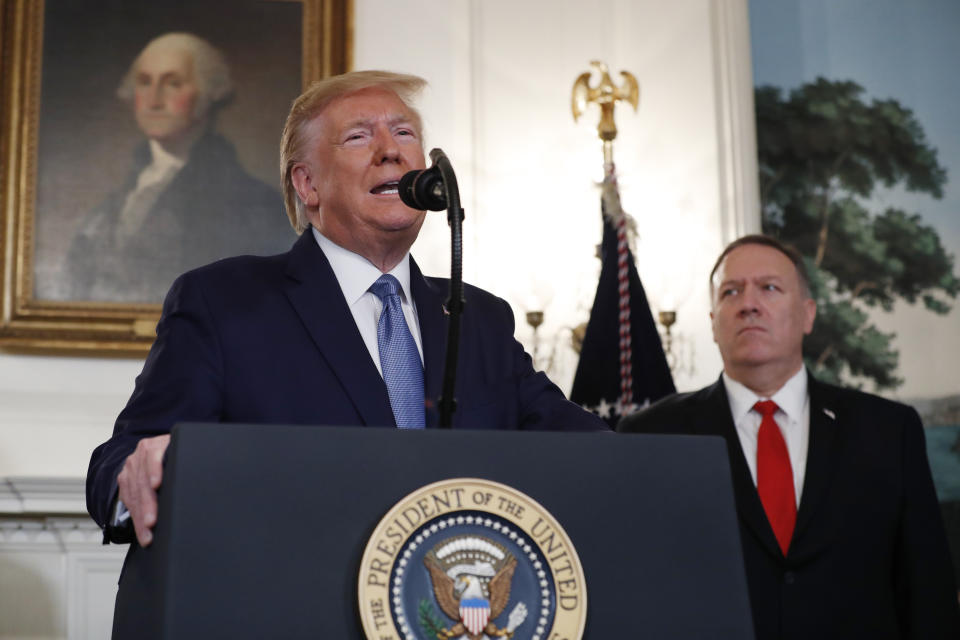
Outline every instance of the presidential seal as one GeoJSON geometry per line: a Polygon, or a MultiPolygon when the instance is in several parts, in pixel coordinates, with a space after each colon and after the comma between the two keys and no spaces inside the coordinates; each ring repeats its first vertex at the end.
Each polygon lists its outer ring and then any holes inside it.
{"type": "Polygon", "coordinates": [[[587,601],[585,580],[576,551],[560,525],[542,506],[526,495],[505,485],[481,479],[457,478],[430,484],[401,499],[381,520],[364,549],[359,578],[359,607],[363,629],[368,640],[495,640],[503,637],[521,640],[579,640],[583,636],[587,601]]]}

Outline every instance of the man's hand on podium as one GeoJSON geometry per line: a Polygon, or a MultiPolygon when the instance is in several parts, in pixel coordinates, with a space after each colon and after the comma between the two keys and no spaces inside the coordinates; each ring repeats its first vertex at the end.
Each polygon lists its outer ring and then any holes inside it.
{"type": "Polygon", "coordinates": [[[157,492],[162,480],[162,465],[164,453],[170,442],[170,434],[143,439],[139,442],[134,452],[128,456],[118,477],[119,498],[130,514],[138,542],[144,548],[152,542],[152,529],[157,521],[157,492]]]}

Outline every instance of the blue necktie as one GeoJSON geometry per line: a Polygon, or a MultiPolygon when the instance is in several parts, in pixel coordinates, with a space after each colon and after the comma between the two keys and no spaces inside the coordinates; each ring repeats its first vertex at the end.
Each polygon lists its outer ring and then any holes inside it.
{"type": "Polygon", "coordinates": [[[392,410],[398,427],[403,428],[425,428],[423,369],[417,347],[404,317],[399,294],[400,284],[394,276],[384,273],[369,289],[382,301],[383,306],[378,323],[377,334],[380,363],[392,410]]]}

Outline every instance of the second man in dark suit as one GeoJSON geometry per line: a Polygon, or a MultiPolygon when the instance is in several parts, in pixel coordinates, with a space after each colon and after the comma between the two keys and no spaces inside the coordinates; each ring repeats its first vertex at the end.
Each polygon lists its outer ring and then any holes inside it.
{"type": "Polygon", "coordinates": [[[957,598],[945,536],[924,447],[924,435],[918,415],[912,408],[874,396],[817,382],[805,369],[801,341],[812,330],[816,309],[801,256],[766,236],[747,236],[730,244],[718,259],[711,276],[712,328],[725,367],[719,381],[700,391],[672,396],[619,423],[621,432],[676,433],[723,436],[727,441],[756,636],[759,640],[849,638],[934,640],[960,637],[957,598]]]}

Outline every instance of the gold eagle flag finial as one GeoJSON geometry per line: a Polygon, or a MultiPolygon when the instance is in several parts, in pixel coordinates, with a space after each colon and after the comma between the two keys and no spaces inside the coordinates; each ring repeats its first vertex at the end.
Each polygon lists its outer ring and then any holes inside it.
{"type": "Polygon", "coordinates": [[[591,61],[591,64],[600,75],[600,83],[595,87],[590,87],[589,82],[592,72],[582,73],[573,84],[571,106],[574,119],[577,122],[589,103],[598,103],[602,112],[598,128],[598,136],[603,142],[605,162],[612,163],[612,141],[617,137],[617,130],[614,118],[614,109],[617,101],[625,101],[632,105],[636,112],[639,102],[639,86],[635,77],[627,71],[620,71],[623,81],[621,86],[616,86],[610,76],[607,65],[600,61],[591,61]]]}

